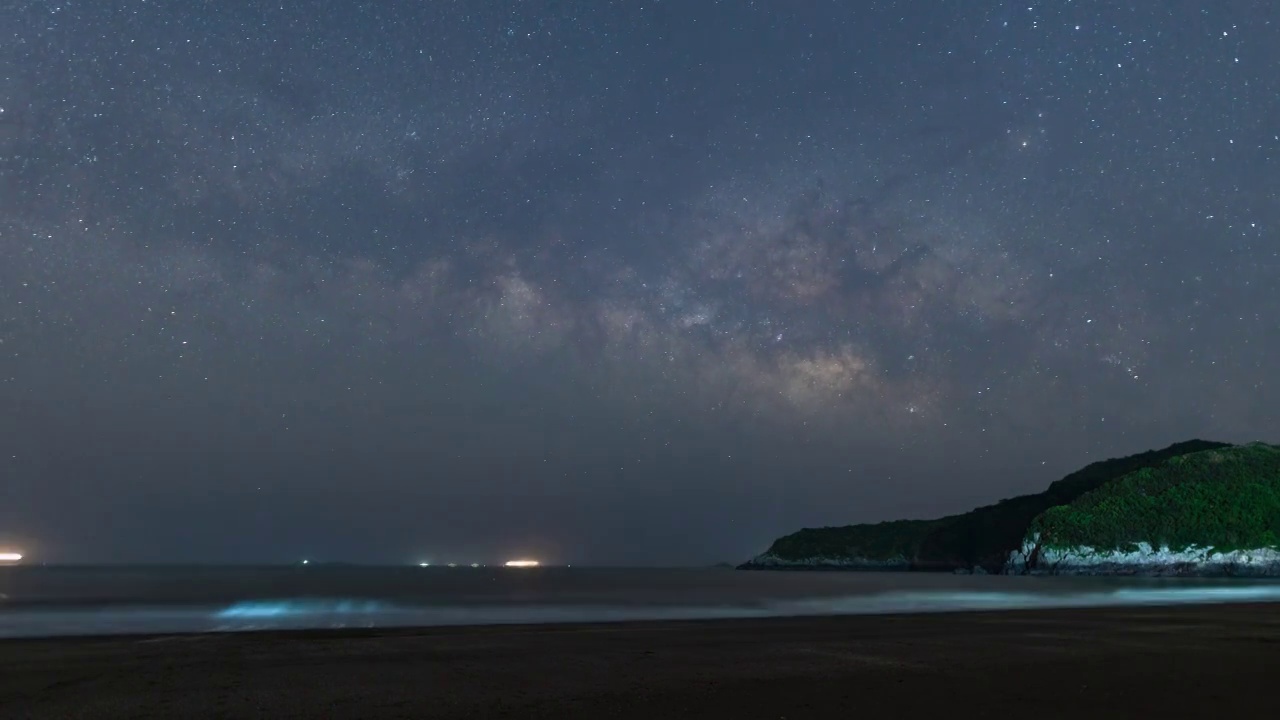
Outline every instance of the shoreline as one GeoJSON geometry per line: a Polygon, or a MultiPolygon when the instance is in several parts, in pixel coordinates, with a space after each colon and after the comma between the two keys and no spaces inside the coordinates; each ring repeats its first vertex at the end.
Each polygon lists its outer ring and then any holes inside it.
{"type": "Polygon", "coordinates": [[[1270,692],[1271,668],[1280,665],[1280,604],[1222,604],[989,611],[568,624],[302,630],[163,635],[67,637],[0,640],[0,708],[6,717],[310,717],[843,717],[867,711],[891,717],[944,712],[948,717],[995,716],[1032,712],[1039,716],[1236,716],[1268,709],[1280,713],[1280,698],[1270,692]]]}
{"type": "Polygon", "coordinates": [[[882,621],[897,625],[921,618],[946,618],[980,616],[989,621],[1004,620],[1017,621],[1029,617],[1082,614],[1141,614],[1165,612],[1201,614],[1212,609],[1220,609],[1232,613],[1271,610],[1280,624],[1280,601],[1207,601],[1158,604],[981,609],[960,608],[922,611],[755,616],[751,617],[653,618],[589,621],[524,622],[353,627],[304,627],[197,631],[98,633],[71,635],[0,637],[0,669],[9,658],[13,645],[37,645],[41,646],[213,641],[221,639],[268,643],[304,640],[338,641],[354,639],[396,639],[507,633],[518,634],[563,632],[567,633],[676,631],[685,625],[696,629],[749,631],[773,628],[755,626],[802,624],[857,625],[882,621]]]}
{"type": "Polygon", "coordinates": [[[134,603],[122,601],[103,604],[32,602],[0,603],[0,641],[51,639],[244,634],[354,629],[387,631],[479,627],[578,626],[625,623],[698,622],[800,618],[878,617],[919,614],[1193,606],[1280,603],[1280,584],[1266,579],[1200,582],[1183,578],[1151,578],[1152,584],[1070,584],[1053,588],[1051,579],[994,577],[986,584],[962,584],[949,587],[900,585],[877,591],[762,597],[751,603],[713,603],[704,598],[687,603],[601,602],[576,605],[533,599],[521,604],[495,602],[422,604],[349,597],[309,597],[244,599],[229,603],[134,603]]]}

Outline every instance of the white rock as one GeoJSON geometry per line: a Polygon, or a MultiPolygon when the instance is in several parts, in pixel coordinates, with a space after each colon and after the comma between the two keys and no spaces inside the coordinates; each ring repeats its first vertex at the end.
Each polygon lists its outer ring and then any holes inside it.
{"type": "Polygon", "coordinates": [[[1061,548],[1041,546],[1038,535],[1025,541],[1020,549],[1011,552],[1004,571],[1011,574],[1088,575],[1119,574],[1172,575],[1223,575],[1268,576],[1280,575],[1280,551],[1272,548],[1255,548],[1220,552],[1211,547],[1193,546],[1175,552],[1166,545],[1157,548],[1146,542],[1137,543],[1134,551],[1102,550],[1087,546],[1061,548]]]}

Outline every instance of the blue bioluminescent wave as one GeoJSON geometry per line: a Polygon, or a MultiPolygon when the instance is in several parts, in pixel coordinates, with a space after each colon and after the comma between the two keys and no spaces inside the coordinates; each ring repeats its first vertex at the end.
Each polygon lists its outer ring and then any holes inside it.
{"type": "Polygon", "coordinates": [[[335,600],[275,600],[238,602],[216,613],[217,617],[224,619],[264,619],[326,615],[357,615],[368,616],[387,612],[388,608],[386,604],[375,600],[339,599],[335,600]]]}
{"type": "Polygon", "coordinates": [[[1088,607],[1280,601],[1280,583],[1231,586],[1131,587],[1083,592],[1048,592],[912,590],[734,604],[644,604],[624,605],[547,603],[535,604],[425,605],[398,604],[370,598],[290,598],[245,600],[218,607],[138,606],[87,608],[16,608],[0,611],[0,638],[116,634],[149,634],[338,628],[520,624],[875,614],[1088,607]]]}

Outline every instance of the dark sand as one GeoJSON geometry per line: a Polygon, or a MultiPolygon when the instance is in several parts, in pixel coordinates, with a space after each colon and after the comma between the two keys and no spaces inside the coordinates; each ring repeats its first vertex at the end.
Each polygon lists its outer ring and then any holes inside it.
{"type": "Polygon", "coordinates": [[[831,718],[961,717],[1038,718],[1280,717],[1280,605],[1208,606],[620,624],[68,639],[0,641],[0,718],[405,717],[674,718],[678,717],[831,718]]]}

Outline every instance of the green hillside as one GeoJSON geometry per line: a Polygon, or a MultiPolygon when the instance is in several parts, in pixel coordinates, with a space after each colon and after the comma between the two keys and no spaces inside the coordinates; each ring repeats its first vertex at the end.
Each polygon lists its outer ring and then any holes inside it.
{"type": "Polygon", "coordinates": [[[1100,550],[1133,550],[1139,541],[1180,551],[1192,546],[1209,547],[1224,551],[1240,549],[1280,548],[1280,446],[1257,443],[1205,451],[1173,457],[1165,464],[1140,470],[1042,513],[1030,524],[1029,537],[1038,533],[1040,547],[1059,548],[1087,546],[1100,550]]]}
{"type": "Polygon", "coordinates": [[[876,562],[901,562],[905,565],[909,564],[928,534],[948,519],[936,520],[902,520],[828,528],[807,528],[783,537],[774,542],[768,552],[781,558],[800,559],[819,557],[855,558],[876,562]]]}
{"type": "MultiPolygon", "coordinates": [[[[909,569],[946,571],[980,567],[992,573],[1001,570],[1011,551],[1020,547],[1033,520],[1051,507],[1070,503],[1082,495],[1131,472],[1154,467],[1173,457],[1231,446],[1226,444],[1192,439],[1162,449],[1094,463],[1055,482],[1042,492],[1008,499],[961,514],[932,520],[906,520],[836,527],[804,529],[776,540],[766,553],[784,561],[800,561],[816,557],[885,562],[904,558],[909,569]]],[[[747,569],[764,566],[749,562],[742,566],[747,569]]]]}

